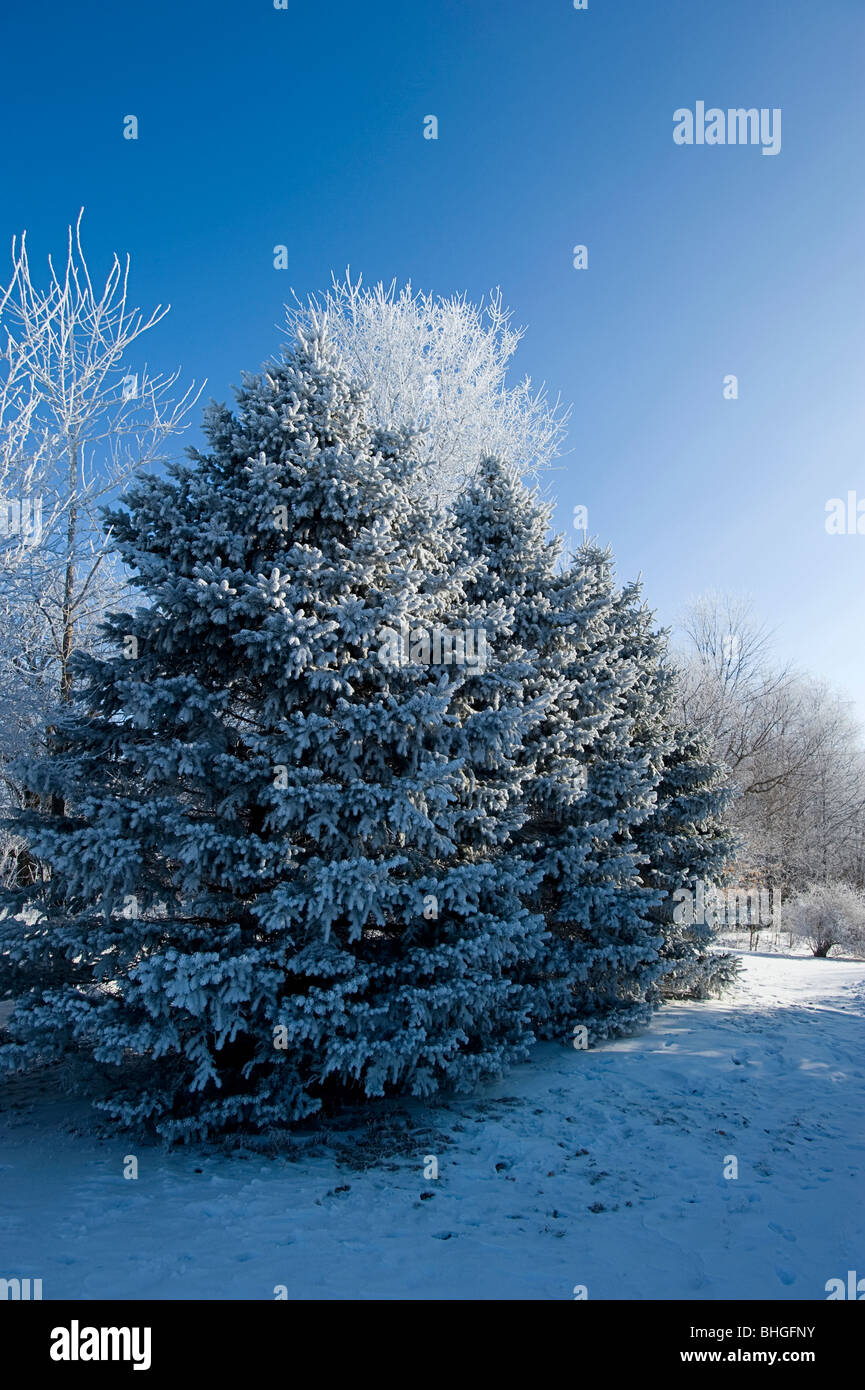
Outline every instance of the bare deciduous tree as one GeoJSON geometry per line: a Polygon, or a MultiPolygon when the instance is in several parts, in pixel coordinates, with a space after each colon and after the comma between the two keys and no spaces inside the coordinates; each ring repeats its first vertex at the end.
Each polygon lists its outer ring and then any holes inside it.
{"type": "Polygon", "coordinates": [[[755,620],[750,600],[713,592],[691,604],[681,624],[685,641],[679,656],[678,696],[684,719],[709,733],[717,756],[743,794],[736,803],[737,823],[750,849],[746,872],[780,884],[788,892],[811,879],[841,878],[862,887],[865,864],[865,758],[861,730],[844,700],[821,682],[774,661],[771,634],[755,620]]]}
{"type": "Polygon", "coordinates": [[[11,724],[2,751],[3,763],[24,750],[50,721],[52,705],[70,698],[70,657],[76,644],[91,638],[120,578],[112,563],[99,515],[100,507],[137,472],[163,459],[167,445],[185,425],[200,392],[192,386],[174,396],[179,373],[151,374],[145,362],[133,362],[131,354],[139,339],[169,312],[161,305],[147,316],[128,302],[129,259],[114,257],[103,286],[94,285],[81,245],[81,217],[69,230],[65,258],[59,269],[49,256],[46,282],[40,286],[33,277],[25,234],[12,242],[12,277],[0,293],[0,494],[19,523],[17,531],[7,523],[0,544],[0,686],[11,709],[11,724]]]}
{"type": "Polygon", "coordinates": [[[550,403],[543,388],[534,391],[528,378],[510,387],[506,375],[524,332],[514,327],[498,290],[479,306],[460,296],[444,298],[413,292],[411,286],[367,289],[347,275],[344,282],[334,281],[329,293],[287,309],[288,333],[315,333],[323,317],[350,370],[368,388],[373,422],[387,429],[408,428],[419,433],[430,491],[444,501],[449,500],[487,454],[504,456],[530,476],[547,467],[558,452],[569,415],[558,400],[550,403]]]}

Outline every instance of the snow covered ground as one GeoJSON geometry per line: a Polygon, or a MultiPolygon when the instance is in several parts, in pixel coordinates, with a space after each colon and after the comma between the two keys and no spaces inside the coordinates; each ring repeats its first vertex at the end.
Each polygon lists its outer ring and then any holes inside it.
{"type": "Polygon", "coordinates": [[[90,1135],[87,1108],[56,1096],[49,1078],[0,1083],[0,1276],[42,1278],[44,1298],[272,1299],[279,1284],[292,1299],[571,1299],[575,1285],[586,1285],[589,1299],[826,1299],[825,1282],[854,1268],[865,1276],[865,1205],[862,1200],[865,1108],[865,963],[744,954],[744,983],[725,1001],[665,1007],[645,1034],[585,1053],[550,1043],[483,1096],[441,1104],[384,1106],[362,1126],[304,1140],[297,1156],[201,1148],[172,1152],[90,1135]],[[139,1159],[138,1180],[123,1179],[124,1156],[139,1159]],[[426,1155],[438,1156],[439,1178],[423,1178],[426,1155]],[[738,1179],[723,1177],[728,1155],[738,1159],[738,1179]]]}

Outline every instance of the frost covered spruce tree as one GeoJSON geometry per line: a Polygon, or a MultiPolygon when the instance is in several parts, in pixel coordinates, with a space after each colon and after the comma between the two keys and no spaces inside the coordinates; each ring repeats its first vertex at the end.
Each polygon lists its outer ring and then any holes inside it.
{"type": "Polygon", "coordinates": [[[372,432],[360,393],[341,371],[322,330],[243,383],[236,412],[212,406],[206,419],[209,450],[135,486],[107,520],[144,603],[107,623],[117,654],[79,661],[74,711],[58,730],[54,753],[24,770],[33,791],[63,798],[63,818],[24,812],[19,824],[46,870],[41,882],[6,896],[30,925],[4,933],[23,980],[44,949],[61,950],[74,966],[74,980],[47,993],[33,987],[13,1014],[7,1060],[16,1065],[74,1048],[114,1082],[104,1107],[123,1123],[151,1123],[164,1138],[185,1139],[234,1128],[263,1129],[309,1116],[328,1098],[430,1093],[439,1086],[468,1087],[526,1053],[531,1043],[529,967],[541,948],[544,921],[520,902],[518,873],[503,848],[520,820],[521,744],[540,716],[518,662],[496,655],[515,621],[505,602],[475,603],[477,566],[460,555],[453,530],[410,483],[416,458],[407,437],[372,432]],[[462,660],[447,661],[446,647],[463,639],[462,660]]]}
{"type": "Polygon", "coordinates": [[[561,539],[549,537],[550,508],[539,502],[508,464],[488,459],[454,507],[470,556],[485,563],[471,590],[472,602],[498,601],[514,611],[514,658],[526,662],[532,674],[529,690],[544,713],[526,734],[522,754],[523,823],[514,833],[513,856],[521,866],[527,903],[544,915],[550,933],[539,970],[530,971],[537,1028],[546,1036],[561,1036],[582,1024],[594,1040],[631,1027],[647,1018],[660,972],[660,934],[648,911],[660,896],[642,882],[634,836],[652,808],[659,772],[634,734],[634,716],[628,705],[634,688],[646,675],[648,655],[629,648],[617,622],[619,602],[608,553],[587,546],[575,566],[561,566],[561,539]]]}
{"type": "Polygon", "coordinates": [[[658,905],[658,893],[644,881],[638,836],[655,803],[660,755],[644,738],[636,720],[635,698],[642,685],[652,682],[657,653],[651,647],[632,643],[621,616],[633,590],[616,588],[610,551],[586,544],[562,571],[556,608],[569,627],[572,645],[567,672],[573,688],[570,737],[581,743],[585,765],[585,790],[580,804],[565,821],[558,842],[547,851],[551,882],[556,892],[556,951],[551,960],[551,1023],[583,1023],[594,1040],[627,1032],[647,1021],[658,998],[662,940],[652,909],[658,905]]]}
{"type": "MultiPolygon", "coordinates": [[[[730,798],[723,769],[709,756],[704,739],[675,718],[674,701],[676,674],[668,655],[668,634],[657,627],[654,615],[642,597],[641,585],[637,582],[622,587],[608,616],[609,643],[631,674],[623,686],[623,706],[629,722],[628,743],[635,759],[642,760],[648,784],[653,789],[646,814],[634,822],[630,835],[640,882],[648,892],[644,909],[660,938],[661,970],[650,998],[661,996],[705,998],[726,988],[736,976],[735,957],[710,949],[715,935],[713,920],[701,914],[702,893],[721,881],[735,848],[725,816],[730,798]]],[[[575,564],[595,564],[591,553],[578,552],[575,564]]]]}
{"type": "Polygon", "coordinates": [[[676,673],[668,655],[668,633],[658,628],[637,582],[621,589],[614,610],[612,639],[637,675],[626,692],[625,703],[631,722],[631,747],[642,750],[655,789],[649,814],[635,827],[634,836],[641,882],[655,894],[648,915],[662,935],[660,989],[663,996],[705,998],[724,989],[736,977],[735,957],[710,950],[715,934],[713,918],[702,910],[714,886],[720,883],[736,848],[725,816],[731,798],[724,769],[712,759],[704,738],[677,719],[674,706],[676,673]]]}
{"type": "Polygon", "coordinates": [[[568,586],[567,608],[576,618],[576,654],[570,672],[578,691],[578,705],[589,699],[580,721],[593,723],[585,813],[591,839],[586,873],[575,875],[563,902],[570,923],[563,942],[572,951],[589,937],[588,970],[575,998],[581,1002],[591,1037],[614,1036],[646,1023],[658,998],[658,981],[663,971],[660,955],[663,942],[653,910],[659,903],[658,891],[645,881],[639,834],[655,805],[665,733],[663,727],[642,727],[640,719],[645,692],[657,682],[660,653],[645,622],[638,632],[625,620],[639,601],[639,585],[616,586],[611,551],[586,543],[572,559],[565,572],[568,586]],[[604,696],[603,718],[598,713],[599,696],[604,696]]]}
{"type": "Polygon", "coordinates": [[[733,795],[723,768],[713,760],[706,740],[698,733],[673,725],[652,813],[641,828],[638,839],[645,861],[642,873],[644,881],[663,895],[653,914],[665,936],[661,954],[666,967],[661,983],[663,995],[703,999],[721,993],[734,982],[740,969],[736,955],[712,949],[717,929],[711,901],[736,853],[736,840],[725,815],[733,795]]]}

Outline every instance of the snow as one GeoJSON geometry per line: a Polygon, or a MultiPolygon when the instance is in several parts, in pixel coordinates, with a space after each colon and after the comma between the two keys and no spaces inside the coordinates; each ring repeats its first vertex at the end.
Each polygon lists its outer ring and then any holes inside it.
{"type": "Polygon", "coordinates": [[[644,1033],[585,1052],[546,1043],[502,1082],[448,1103],[379,1105],[352,1130],[339,1126],[305,1137],[294,1154],[212,1146],[171,1150],[93,1135],[87,1107],[59,1096],[49,1077],[1,1082],[0,1176],[4,1201],[0,1229],[0,1275],[43,1278],[44,1298],[268,1299],[284,1284],[291,1299],[571,1299],[575,1285],[585,1284],[590,1299],[826,1299],[825,1282],[854,1268],[864,1275],[863,1164],[865,962],[743,953],[743,983],[721,1001],[665,1006],[644,1033]],[[739,1178],[727,1181],[722,1170],[728,1154],[738,1157],[739,1178]],[[123,1159],[138,1156],[139,1179],[123,1179],[123,1159]],[[425,1155],[438,1155],[439,1178],[423,1178],[425,1155]]]}

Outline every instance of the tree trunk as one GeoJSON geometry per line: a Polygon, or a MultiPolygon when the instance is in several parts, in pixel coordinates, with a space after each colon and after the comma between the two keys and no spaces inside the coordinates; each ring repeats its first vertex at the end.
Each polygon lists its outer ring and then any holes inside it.
{"type": "Polygon", "coordinates": [[[73,646],[74,628],[75,551],[77,536],[77,511],[78,451],[77,441],[73,440],[70,446],[69,478],[70,496],[67,530],[67,550],[62,611],[61,636],[61,655],[60,700],[65,703],[71,699],[71,687],[69,671],[69,661],[73,646]]]}
{"type": "MultiPolygon", "coordinates": [[[[61,649],[59,695],[61,703],[68,703],[71,699],[71,686],[69,663],[73,647],[74,629],[75,552],[77,536],[77,502],[79,452],[77,439],[73,435],[69,448],[69,479],[70,501],[67,528],[67,549],[61,623],[61,649]]],[[[62,816],[65,812],[65,801],[61,795],[54,793],[51,798],[51,814],[62,816]]]]}

